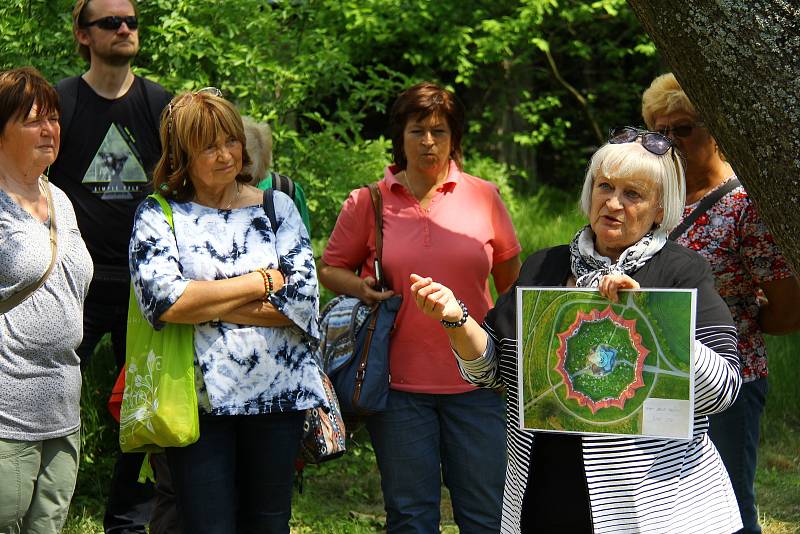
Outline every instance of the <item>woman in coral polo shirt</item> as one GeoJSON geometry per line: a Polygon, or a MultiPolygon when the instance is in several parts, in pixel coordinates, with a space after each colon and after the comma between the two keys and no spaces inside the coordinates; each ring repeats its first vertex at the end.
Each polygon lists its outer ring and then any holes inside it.
{"type": "Polygon", "coordinates": [[[490,272],[499,293],[506,291],[518,277],[520,247],[509,215],[495,185],[464,173],[461,164],[464,111],[453,94],[431,83],[418,84],[401,93],[390,111],[394,164],[387,167],[379,184],[383,199],[384,243],[382,260],[386,290],[375,287],[373,262],[375,258],[373,213],[369,191],[365,187],[351,192],[342,209],[318,269],[321,283],[333,291],[374,303],[397,293],[404,297],[390,345],[391,385],[388,410],[367,420],[380,471],[389,532],[438,532],[441,478],[450,490],[456,524],[463,533],[498,532],[506,467],[503,399],[496,391],[476,389],[461,378],[447,337],[440,324],[416,310],[407,282],[412,272],[424,272],[460,288],[470,315],[480,322],[492,304],[488,283],[490,272]]]}

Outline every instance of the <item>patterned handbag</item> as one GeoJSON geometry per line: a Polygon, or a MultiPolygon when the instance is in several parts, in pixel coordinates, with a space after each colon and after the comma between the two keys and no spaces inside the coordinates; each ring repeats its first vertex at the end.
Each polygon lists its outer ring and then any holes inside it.
{"type": "Polygon", "coordinates": [[[301,444],[301,457],[306,463],[317,464],[340,457],[346,452],[345,438],[346,434],[345,426],[333,386],[325,373],[320,372],[330,409],[320,407],[307,410],[304,425],[304,432],[301,444]]]}

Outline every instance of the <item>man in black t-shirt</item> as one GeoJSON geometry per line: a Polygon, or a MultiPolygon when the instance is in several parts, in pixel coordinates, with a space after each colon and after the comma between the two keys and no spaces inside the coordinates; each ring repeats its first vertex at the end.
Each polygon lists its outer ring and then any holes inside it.
{"type": "MultiPolygon", "coordinates": [[[[121,370],[125,359],[125,334],[129,292],[128,247],[136,207],[149,192],[151,173],[160,156],[161,150],[158,132],[159,116],[171,96],[159,85],[134,75],[129,65],[139,50],[137,8],[134,0],[78,0],[73,11],[73,31],[80,55],[89,62],[89,69],[81,76],[64,79],[57,84],[62,109],[61,124],[62,140],[58,158],[51,168],[50,179],[67,193],[74,206],[79,227],[95,265],[94,277],[85,303],[83,341],[77,351],[83,368],[88,363],[100,338],[110,331],[117,367],[121,370]]],[[[104,521],[105,533],[144,533],[152,511],[153,487],[137,483],[143,454],[120,454],[115,467],[104,521]]]]}

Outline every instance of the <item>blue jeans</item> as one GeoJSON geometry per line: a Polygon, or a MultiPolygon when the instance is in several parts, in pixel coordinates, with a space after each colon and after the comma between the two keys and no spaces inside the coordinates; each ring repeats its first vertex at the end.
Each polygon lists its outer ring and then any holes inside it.
{"type": "Polygon", "coordinates": [[[262,534],[289,533],[294,462],[301,441],[305,413],[301,411],[261,415],[223,416],[200,416],[200,440],[186,447],[165,449],[177,501],[178,510],[183,532],[194,534],[262,534]]]}
{"type": "Polygon", "coordinates": [[[462,533],[499,533],[506,464],[506,435],[503,399],[496,391],[478,390],[460,394],[419,394],[391,390],[386,412],[368,417],[367,422],[381,475],[381,483],[387,516],[387,529],[390,534],[439,532],[441,483],[443,479],[450,492],[455,521],[462,533]]]}
{"type": "Polygon", "coordinates": [[[759,438],[759,423],[764,410],[768,388],[767,377],[750,382],[744,383],[734,404],[724,412],[709,416],[710,423],[709,436],[718,450],[729,475],[738,503],[744,527],[739,533],[744,534],[760,534],[762,530],[758,522],[754,488],[759,438]]]}

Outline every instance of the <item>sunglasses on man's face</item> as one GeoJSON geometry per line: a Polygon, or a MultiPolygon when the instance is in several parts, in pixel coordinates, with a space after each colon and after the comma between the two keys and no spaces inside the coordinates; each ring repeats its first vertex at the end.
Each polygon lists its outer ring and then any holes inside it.
{"type": "Polygon", "coordinates": [[[129,30],[136,30],[138,27],[138,21],[136,16],[106,16],[87,23],[83,26],[86,28],[93,26],[106,30],[118,30],[124,21],[129,30]]]}
{"type": "Polygon", "coordinates": [[[611,144],[616,144],[631,143],[637,141],[641,137],[641,143],[644,148],[655,155],[662,155],[668,152],[673,146],[672,141],[663,134],[628,126],[611,129],[608,142],[611,144]]]}
{"type": "Polygon", "coordinates": [[[657,130],[663,135],[668,136],[672,135],[679,138],[684,138],[690,136],[695,128],[701,128],[706,126],[702,123],[698,122],[697,123],[681,125],[671,127],[667,127],[657,130]]]}

